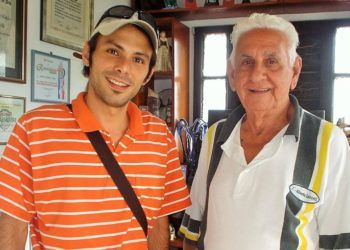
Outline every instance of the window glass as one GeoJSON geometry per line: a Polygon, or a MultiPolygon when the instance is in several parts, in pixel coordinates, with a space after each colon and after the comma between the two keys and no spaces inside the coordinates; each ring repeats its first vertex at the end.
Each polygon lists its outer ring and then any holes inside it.
{"type": "Polygon", "coordinates": [[[214,109],[216,110],[220,110],[225,109],[226,105],[226,83],[225,79],[215,79],[211,80],[206,80],[204,81],[203,90],[203,120],[208,121],[208,110],[214,109]]]}
{"type": "Polygon", "coordinates": [[[349,96],[350,90],[350,77],[336,77],[334,81],[334,88],[333,109],[333,122],[335,123],[337,122],[339,118],[345,118],[345,123],[350,124],[350,100],[349,96]]]}
{"type": "Polygon", "coordinates": [[[342,27],[337,29],[336,33],[335,50],[335,73],[350,73],[350,65],[349,61],[350,55],[350,48],[349,50],[350,44],[350,27],[342,27]]]}
{"type": "Polygon", "coordinates": [[[204,45],[204,57],[203,74],[206,78],[206,76],[225,76],[226,72],[227,44],[226,33],[219,33],[217,34],[209,34],[205,36],[204,45]]]}

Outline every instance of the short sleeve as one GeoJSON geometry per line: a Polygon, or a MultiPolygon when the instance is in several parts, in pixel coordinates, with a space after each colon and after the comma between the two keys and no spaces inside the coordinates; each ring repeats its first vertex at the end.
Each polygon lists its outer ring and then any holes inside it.
{"type": "Polygon", "coordinates": [[[328,161],[328,172],[324,197],[324,201],[320,208],[317,216],[320,238],[320,249],[346,249],[350,248],[350,191],[350,152],[348,143],[346,137],[340,129],[336,128],[334,132],[332,140],[329,146],[328,161]]]}
{"type": "Polygon", "coordinates": [[[30,221],[34,213],[33,194],[33,181],[31,169],[30,147],[27,138],[27,133],[25,128],[22,124],[18,122],[15,127],[10,137],[3,153],[3,155],[0,161],[0,210],[5,213],[15,218],[26,222],[30,221]]]}
{"type": "Polygon", "coordinates": [[[183,210],[187,208],[191,204],[188,190],[183,174],[181,170],[180,165],[177,148],[173,137],[169,130],[167,130],[167,142],[168,146],[167,159],[167,168],[165,178],[165,187],[164,198],[162,206],[159,215],[159,217],[175,213],[183,210]]]}

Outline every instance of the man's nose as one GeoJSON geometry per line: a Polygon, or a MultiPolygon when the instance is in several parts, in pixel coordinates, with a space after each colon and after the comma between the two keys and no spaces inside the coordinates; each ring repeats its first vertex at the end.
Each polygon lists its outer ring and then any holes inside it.
{"type": "Polygon", "coordinates": [[[114,70],[124,74],[128,74],[129,73],[131,61],[128,58],[124,57],[119,57],[118,60],[117,59],[114,66],[114,70]]]}
{"type": "Polygon", "coordinates": [[[266,77],[266,67],[262,64],[264,63],[257,63],[259,62],[255,63],[253,67],[251,72],[250,79],[253,82],[258,82],[265,79],[266,77]]]}

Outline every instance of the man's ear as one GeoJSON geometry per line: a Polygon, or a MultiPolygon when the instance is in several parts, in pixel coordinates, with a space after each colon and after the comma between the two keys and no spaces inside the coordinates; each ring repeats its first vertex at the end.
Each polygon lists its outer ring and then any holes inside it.
{"type": "Polygon", "coordinates": [[[88,42],[85,42],[83,47],[82,54],[82,60],[84,65],[87,66],[91,66],[89,65],[90,53],[90,47],[88,42]]]}
{"type": "Polygon", "coordinates": [[[235,91],[234,83],[235,71],[232,63],[229,59],[227,62],[227,75],[228,81],[232,91],[235,91]]]}
{"type": "Polygon", "coordinates": [[[302,66],[302,59],[298,54],[294,62],[293,69],[293,74],[291,83],[290,87],[290,91],[294,90],[297,85],[299,77],[301,72],[302,66]]]}
{"type": "Polygon", "coordinates": [[[147,84],[150,80],[155,70],[155,67],[152,67],[152,70],[151,68],[147,76],[142,85],[143,86],[147,84]]]}

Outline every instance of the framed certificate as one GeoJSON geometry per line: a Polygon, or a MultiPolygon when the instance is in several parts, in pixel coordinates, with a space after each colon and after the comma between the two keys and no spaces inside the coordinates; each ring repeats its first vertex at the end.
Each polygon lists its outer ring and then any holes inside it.
{"type": "Polygon", "coordinates": [[[23,97],[0,95],[0,145],[4,145],[7,143],[8,139],[12,132],[13,128],[15,125],[19,117],[23,116],[22,115],[25,111],[25,98],[23,97]]]}
{"type": "Polygon", "coordinates": [[[5,1],[0,1],[0,80],[16,82],[21,83],[25,83],[26,47],[26,12],[27,0],[7,0],[5,1]]]}
{"type": "Polygon", "coordinates": [[[57,56],[34,50],[32,50],[31,55],[31,100],[38,102],[61,103],[69,103],[70,99],[70,59],[57,56]]]}
{"type": "Polygon", "coordinates": [[[93,13],[93,0],[41,0],[41,40],[61,46],[80,51],[82,50],[83,43],[89,39],[92,27],[93,13]]]}

